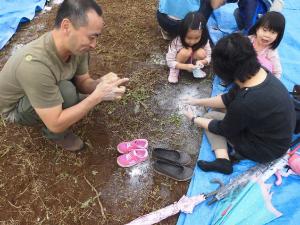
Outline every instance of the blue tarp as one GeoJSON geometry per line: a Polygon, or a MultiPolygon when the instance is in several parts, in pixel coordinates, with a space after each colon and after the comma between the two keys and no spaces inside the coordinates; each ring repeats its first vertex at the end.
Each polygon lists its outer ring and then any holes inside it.
{"type": "MultiPolygon", "coordinates": [[[[300,84],[300,25],[299,21],[300,9],[300,0],[285,0],[285,4],[283,13],[286,19],[286,28],[284,37],[279,47],[279,52],[283,69],[283,75],[282,80],[286,87],[291,91],[294,84],[300,84]]],[[[300,218],[300,176],[293,175],[283,179],[282,186],[273,186],[271,190],[273,193],[272,203],[276,209],[283,213],[283,216],[268,223],[268,225],[294,225],[299,224],[300,218]]],[[[193,196],[202,193],[206,193],[216,189],[218,185],[208,182],[213,178],[219,178],[226,183],[231,179],[256,164],[249,160],[244,160],[234,166],[234,171],[232,175],[228,176],[212,172],[204,172],[197,167],[195,169],[194,174],[188,189],[187,196],[193,196]]],[[[209,21],[209,29],[213,40],[215,43],[218,39],[232,31],[236,30],[234,18],[231,14],[236,6],[235,4],[229,4],[216,11],[209,21]]],[[[217,203],[209,207],[205,202],[195,207],[193,214],[187,214],[181,213],[176,225],[211,225],[214,214],[216,210],[217,203]]],[[[211,151],[210,145],[204,133],[202,144],[201,143],[199,158],[210,161],[216,158],[211,151]]],[[[219,85],[219,79],[216,77],[214,81],[212,95],[215,95],[220,93],[226,91],[223,87],[219,85]]],[[[273,184],[275,179],[273,175],[267,182],[273,184]]],[[[249,199],[249,209],[251,204],[251,199],[249,199]]],[[[246,225],[241,223],[237,225],[246,225]]]]}
{"type": "Polygon", "coordinates": [[[0,48],[1,50],[4,46],[17,30],[19,23],[26,22],[30,21],[34,16],[36,11],[42,10],[45,4],[46,0],[0,0],[0,48]]]}

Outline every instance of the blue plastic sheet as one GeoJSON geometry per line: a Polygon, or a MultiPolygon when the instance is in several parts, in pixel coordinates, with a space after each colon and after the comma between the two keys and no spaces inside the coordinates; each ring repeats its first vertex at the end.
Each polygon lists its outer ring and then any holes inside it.
{"type": "Polygon", "coordinates": [[[180,19],[183,19],[188,12],[192,11],[196,11],[198,10],[200,5],[199,0],[160,0],[159,3],[159,12],[163,13],[176,17],[180,19]],[[179,4],[182,7],[178,7],[179,4]]]}
{"type": "MultiPolygon", "coordinates": [[[[283,12],[286,19],[286,28],[284,37],[279,47],[279,51],[283,68],[283,72],[282,81],[290,92],[294,84],[300,84],[300,25],[299,21],[300,9],[300,0],[285,0],[285,6],[283,12]]],[[[268,223],[268,225],[295,225],[299,224],[300,218],[300,176],[293,175],[283,179],[282,186],[273,186],[271,190],[273,194],[272,200],[273,206],[284,215],[268,223]]],[[[192,196],[212,191],[216,189],[218,185],[209,183],[212,178],[219,178],[226,183],[231,179],[245,171],[256,163],[249,160],[244,160],[234,166],[234,170],[233,174],[229,176],[211,172],[204,172],[196,166],[193,177],[190,183],[187,195],[192,196]]],[[[233,11],[236,6],[233,4],[229,4],[216,11],[210,19],[208,24],[210,33],[214,42],[231,32],[236,30],[234,18],[232,15],[233,11]]],[[[216,208],[218,203],[208,206],[205,202],[195,207],[193,214],[187,214],[181,213],[178,220],[177,225],[193,225],[197,224],[206,225],[211,225],[216,208]]],[[[199,159],[213,161],[215,157],[211,151],[210,145],[204,133],[202,144],[201,143],[199,159]]],[[[212,95],[215,95],[225,91],[225,88],[220,85],[217,76],[214,81],[212,95]]],[[[272,176],[267,182],[273,184],[276,176],[272,176]]],[[[251,210],[251,199],[249,199],[249,210],[251,210]]]]}
{"type": "Polygon", "coordinates": [[[42,10],[45,4],[46,0],[0,0],[0,48],[1,50],[4,46],[6,44],[16,31],[18,27],[19,23],[26,22],[30,21],[34,16],[36,11],[42,10]]]}

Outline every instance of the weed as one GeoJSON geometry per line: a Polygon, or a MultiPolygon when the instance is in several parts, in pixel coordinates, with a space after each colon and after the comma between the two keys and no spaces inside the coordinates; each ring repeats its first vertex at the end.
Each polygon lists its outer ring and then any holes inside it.
{"type": "Polygon", "coordinates": [[[170,114],[172,115],[168,118],[168,122],[175,125],[177,128],[181,126],[182,122],[181,117],[177,114],[170,114]]]}
{"type": "Polygon", "coordinates": [[[124,105],[130,100],[136,103],[141,103],[146,100],[150,97],[148,92],[144,87],[140,87],[140,88],[135,89],[128,92],[125,97],[124,96],[123,103],[124,105]]]}
{"type": "Polygon", "coordinates": [[[108,105],[107,108],[107,112],[108,114],[112,114],[116,109],[116,108],[115,104],[110,104],[112,105],[108,105]]]}

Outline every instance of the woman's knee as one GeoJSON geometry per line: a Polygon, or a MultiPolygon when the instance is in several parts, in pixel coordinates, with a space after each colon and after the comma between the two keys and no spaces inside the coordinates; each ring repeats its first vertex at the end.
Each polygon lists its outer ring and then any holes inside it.
{"type": "Polygon", "coordinates": [[[223,119],[225,115],[225,113],[221,112],[213,111],[209,111],[211,112],[208,112],[205,114],[204,115],[205,118],[212,119],[223,119]]]}
{"type": "Polygon", "coordinates": [[[203,115],[204,118],[213,119],[213,115],[214,115],[212,111],[208,112],[203,115]]]}

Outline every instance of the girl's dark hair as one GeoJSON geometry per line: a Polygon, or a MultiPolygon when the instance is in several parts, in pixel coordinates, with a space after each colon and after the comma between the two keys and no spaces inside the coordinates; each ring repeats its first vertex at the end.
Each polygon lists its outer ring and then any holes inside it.
{"type": "Polygon", "coordinates": [[[75,28],[80,28],[78,27],[83,26],[87,25],[88,21],[87,17],[87,13],[89,10],[93,10],[100,16],[102,16],[102,10],[100,6],[93,0],[64,0],[62,4],[60,6],[57,13],[54,26],[56,27],[54,28],[59,28],[63,19],[68,18],[72,23],[75,28]]]}
{"type": "Polygon", "coordinates": [[[190,12],[185,16],[180,25],[179,32],[180,35],[179,35],[183,46],[187,48],[187,47],[191,47],[185,42],[185,38],[189,30],[189,29],[194,30],[202,30],[202,33],[200,41],[193,46],[192,47],[193,50],[196,50],[206,45],[206,44],[208,40],[208,31],[206,25],[206,21],[203,15],[200,13],[196,11],[194,12],[190,12]]]}
{"type": "Polygon", "coordinates": [[[283,15],[281,13],[273,11],[269,11],[271,12],[268,12],[259,19],[254,26],[250,28],[249,33],[249,35],[256,35],[257,30],[261,27],[265,27],[270,30],[274,31],[278,33],[277,37],[271,46],[271,49],[276,49],[280,43],[283,37],[285,28],[285,19],[283,15]]]}
{"type": "Polygon", "coordinates": [[[214,72],[223,80],[227,82],[232,82],[237,80],[243,83],[244,82],[249,79],[256,74],[259,70],[261,66],[257,59],[257,55],[255,50],[253,46],[248,37],[243,36],[237,33],[233,33],[219,40],[213,50],[212,55],[212,64],[214,72]]]}

